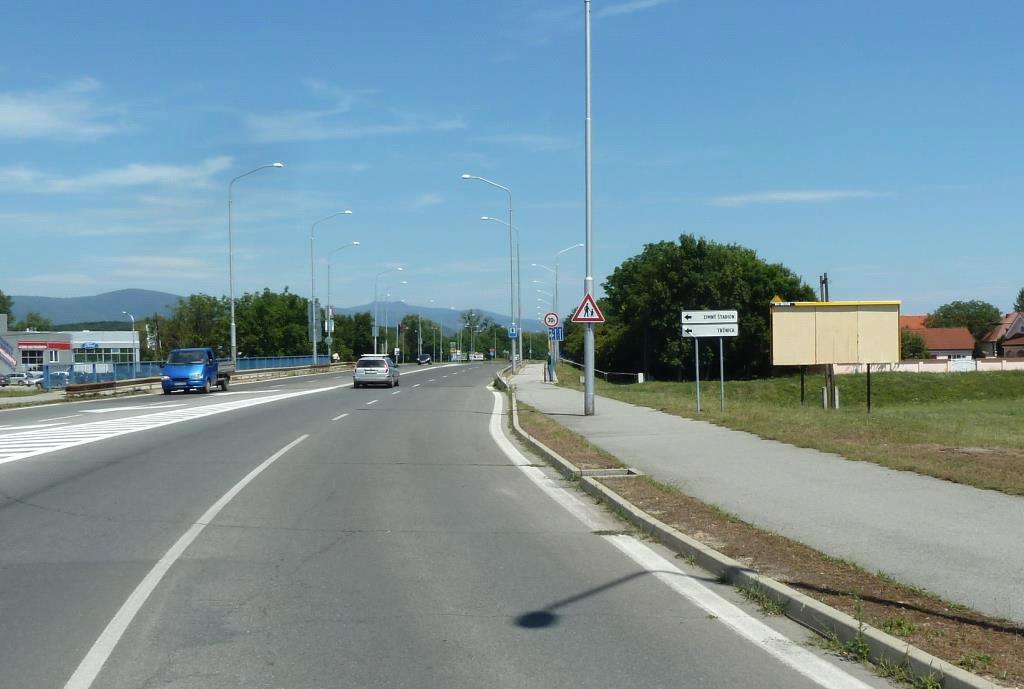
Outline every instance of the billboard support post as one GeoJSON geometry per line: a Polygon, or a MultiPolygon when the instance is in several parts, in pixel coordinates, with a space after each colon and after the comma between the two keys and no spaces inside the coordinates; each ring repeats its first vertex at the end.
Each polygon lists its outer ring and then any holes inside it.
{"type": "Polygon", "coordinates": [[[721,410],[724,411],[724,355],[723,338],[719,338],[719,349],[720,371],[720,398],[721,410]]]}
{"type": "Polygon", "coordinates": [[[867,413],[870,413],[871,409],[871,363],[866,364],[867,368],[867,413]]]}
{"type": "Polygon", "coordinates": [[[696,411],[699,415],[701,411],[700,381],[699,364],[699,338],[693,338],[695,357],[695,374],[696,396],[696,411]]]}

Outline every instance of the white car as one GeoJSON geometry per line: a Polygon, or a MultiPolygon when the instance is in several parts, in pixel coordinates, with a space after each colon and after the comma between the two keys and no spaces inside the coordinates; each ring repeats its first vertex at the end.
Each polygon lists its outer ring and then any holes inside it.
{"type": "Polygon", "coordinates": [[[37,377],[29,373],[16,372],[8,375],[9,384],[15,386],[29,387],[42,385],[42,378],[41,374],[37,377]]]}

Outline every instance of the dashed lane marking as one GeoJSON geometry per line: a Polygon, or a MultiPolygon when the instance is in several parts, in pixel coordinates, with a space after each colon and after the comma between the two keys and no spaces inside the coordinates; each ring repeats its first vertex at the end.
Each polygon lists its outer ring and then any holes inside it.
{"type": "Polygon", "coordinates": [[[331,419],[333,421],[337,421],[346,417],[350,414],[347,413],[343,413],[331,419]]]}

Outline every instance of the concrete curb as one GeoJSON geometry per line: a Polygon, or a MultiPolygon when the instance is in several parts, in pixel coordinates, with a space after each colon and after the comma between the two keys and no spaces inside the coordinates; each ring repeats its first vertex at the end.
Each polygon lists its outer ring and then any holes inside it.
{"type": "Polygon", "coordinates": [[[944,689],[1001,689],[998,685],[940,659],[880,630],[863,623],[780,582],[759,574],[743,564],[707,546],[651,516],[614,491],[598,482],[599,476],[588,476],[573,464],[524,431],[519,424],[514,388],[511,388],[512,423],[516,433],[548,459],[560,473],[570,479],[579,480],[582,490],[598,500],[614,507],[622,517],[646,534],[653,537],[670,549],[694,560],[695,564],[734,586],[757,589],[783,606],[785,615],[826,638],[833,636],[843,643],[860,637],[869,648],[869,658],[875,665],[883,662],[904,667],[915,677],[934,676],[944,689]]]}

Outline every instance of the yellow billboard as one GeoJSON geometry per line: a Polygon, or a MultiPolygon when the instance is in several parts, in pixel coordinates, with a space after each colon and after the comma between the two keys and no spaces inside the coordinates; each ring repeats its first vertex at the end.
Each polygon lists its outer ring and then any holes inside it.
{"type": "Polygon", "coordinates": [[[777,366],[831,364],[862,364],[891,363],[900,361],[899,301],[780,302],[771,302],[772,363],[777,366]]]}

